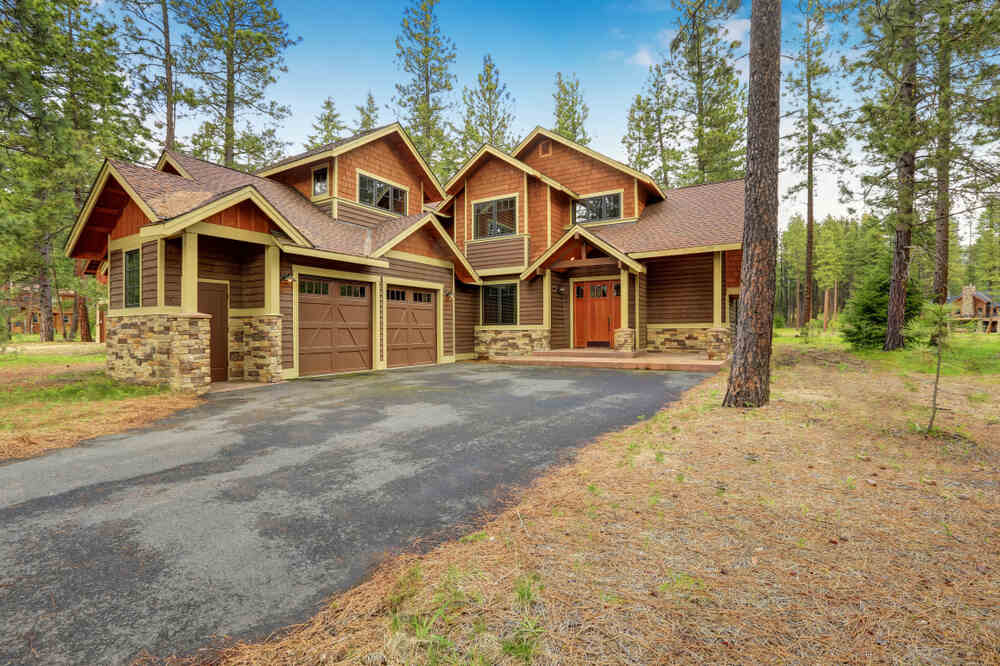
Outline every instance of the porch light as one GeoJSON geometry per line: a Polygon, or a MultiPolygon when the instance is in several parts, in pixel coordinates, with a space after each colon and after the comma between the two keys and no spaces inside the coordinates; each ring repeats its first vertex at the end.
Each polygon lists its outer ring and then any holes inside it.
{"type": "Polygon", "coordinates": [[[288,273],[281,276],[281,282],[285,282],[290,283],[294,281],[293,274],[289,273],[288,273]]]}

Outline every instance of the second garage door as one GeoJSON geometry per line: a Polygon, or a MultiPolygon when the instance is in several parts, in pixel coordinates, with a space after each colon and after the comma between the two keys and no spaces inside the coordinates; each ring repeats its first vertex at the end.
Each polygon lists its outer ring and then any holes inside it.
{"type": "Polygon", "coordinates": [[[372,341],[372,297],[370,285],[303,276],[299,278],[299,376],[370,369],[372,365],[371,345],[372,341]]]}
{"type": "Polygon", "coordinates": [[[434,291],[388,285],[386,293],[387,315],[387,366],[392,367],[426,364],[431,364],[437,362],[436,295],[434,291]]]}

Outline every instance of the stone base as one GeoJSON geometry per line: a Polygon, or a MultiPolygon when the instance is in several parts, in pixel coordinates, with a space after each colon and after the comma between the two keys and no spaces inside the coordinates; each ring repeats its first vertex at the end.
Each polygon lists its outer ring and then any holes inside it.
{"type": "Polygon", "coordinates": [[[730,355],[731,349],[731,332],[729,328],[712,328],[707,331],[705,351],[708,359],[713,360],[724,360],[730,355]]]}
{"type": "Polygon", "coordinates": [[[681,328],[652,326],[648,326],[647,347],[648,351],[677,352],[698,352],[704,354],[707,359],[723,359],[728,356],[731,348],[731,338],[729,330],[724,328],[681,328]]]}
{"type": "Polygon", "coordinates": [[[491,329],[475,328],[475,353],[477,358],[482,359],[500,357],[524,355],[539,351],[548,351],[551,347],[551,334],[549,329],[543,329],[523,330],[514,328],[510,329],[491,329]]]}
{"type": "Polygon", "coordinates": [[[210,316],[201,314],[144,314],[107,317],[106,343],[107,347],[107,372],[114,379],[143,385],[168,385],[172,390],[204,392],[211,382],[209,355],[210,327],[210,316]]]}
{"type": "Polygon", "coordinates": [[[282,320],[280,316],[254,315],[255,316],[235,317],[229,319],[229,376],[230,380],[269,383],[281,382],[282,374],[282,320]]]}
{"type": "Polygon", "coordinates": [[[619,351],[635,351],[635,329],[629,328],[621,328],[614,330],[613,337],[612,349],[619,351]]]}

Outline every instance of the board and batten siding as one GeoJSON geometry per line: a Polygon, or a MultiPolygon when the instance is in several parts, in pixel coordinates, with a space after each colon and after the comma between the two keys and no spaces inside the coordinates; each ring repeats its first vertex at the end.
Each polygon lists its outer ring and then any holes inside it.
{"type": "Polygon", "coordinates": [[[157,307],[158,293],[157,258],[158,254],[157,241],[147,241],[141,245],[141,297],[140,304],[144,307],[157,307]]]}
{"type": "Polygon", "coordinates": [[[647,261],[647,318],[649,324],[678,323],[711,323],[713,319],[713,253],[702,253],[661,258],[647,261]]]}
{"type": "Polygon", "coordinates": [[[475,336],[474,329],[479,323],[480,288],[475,285],[469,285],[456,281],[455,296],[455,354],[469,354],[474,353],[475,343],[475,336]]]}
{"type": "Polygon", "coordinates": [[[524,258],[526,237],[521,235],[470,242],[466,249],[466,257],[475,270],[482,270],[512,267],[524,267],[524,258]]]}
{"type": "Polygon", "coordinates": [[[553,273],[551,279],[552,296],[551,305],[552,310],[551,319],[551,349],[569,349],[569,303],[570,293],[568,280],[565,275],[553,273]]]}
{"type": "Polygon", "coordinates": [[[112,250],[109,255],[109,309],[120,309],[124,307],[123,272],[123,254],[121,250],[112,250]]]}

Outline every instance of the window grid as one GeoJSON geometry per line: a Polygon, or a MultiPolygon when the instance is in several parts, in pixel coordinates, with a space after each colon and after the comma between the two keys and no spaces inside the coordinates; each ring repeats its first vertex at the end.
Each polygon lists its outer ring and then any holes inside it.
{"type": "Polygon", "coordinates": [[[414,302],[428,303],[432,302],[432,294],[427,292],[413,292],[413,298],[414,302]]]}
{"type": "Polygon", "coordinates": [[[316,168],[312,173],[313,177],[312,188],[312,197],[326,195],[329,189],[328,182],[328,167],[316,168]]]}
{"type": "Polygon", "coordinates": [[[340,297],[362,298],[366,298],[366,287],[358,285],[349,285],[345,284],[340,286],[340,297]]]}
{"type": "Polygon", "coordinates": [[[388,300],[399,301],[406,301],[406,294],[405,290],[397,289],[389,289],[387,295],[388,300]]]}
{"type": "Polygon", "coordinates": [[[475,204],[473,213],[474,223],[474,238],[488,238],[515,234],[517,225],[516,212],[516,197],[495,200],[475,204]]]}
{"type": "Polygon", "coordinates": [[[621,193],[613,193],[580,199],[573,210],[576,223],[583,223],[621,218],[621,193]]]}
{"type": "Polygon", "coordinates": [[[517,283],[497,285],[483,285],[482,290],[482,319],[483,325],[517,325],[517,283]]]}
{"type": "Polygon", "coordinates": [[[136,249],[124,253],[124,307],[140,307],[140,251],[136,249]]]}

